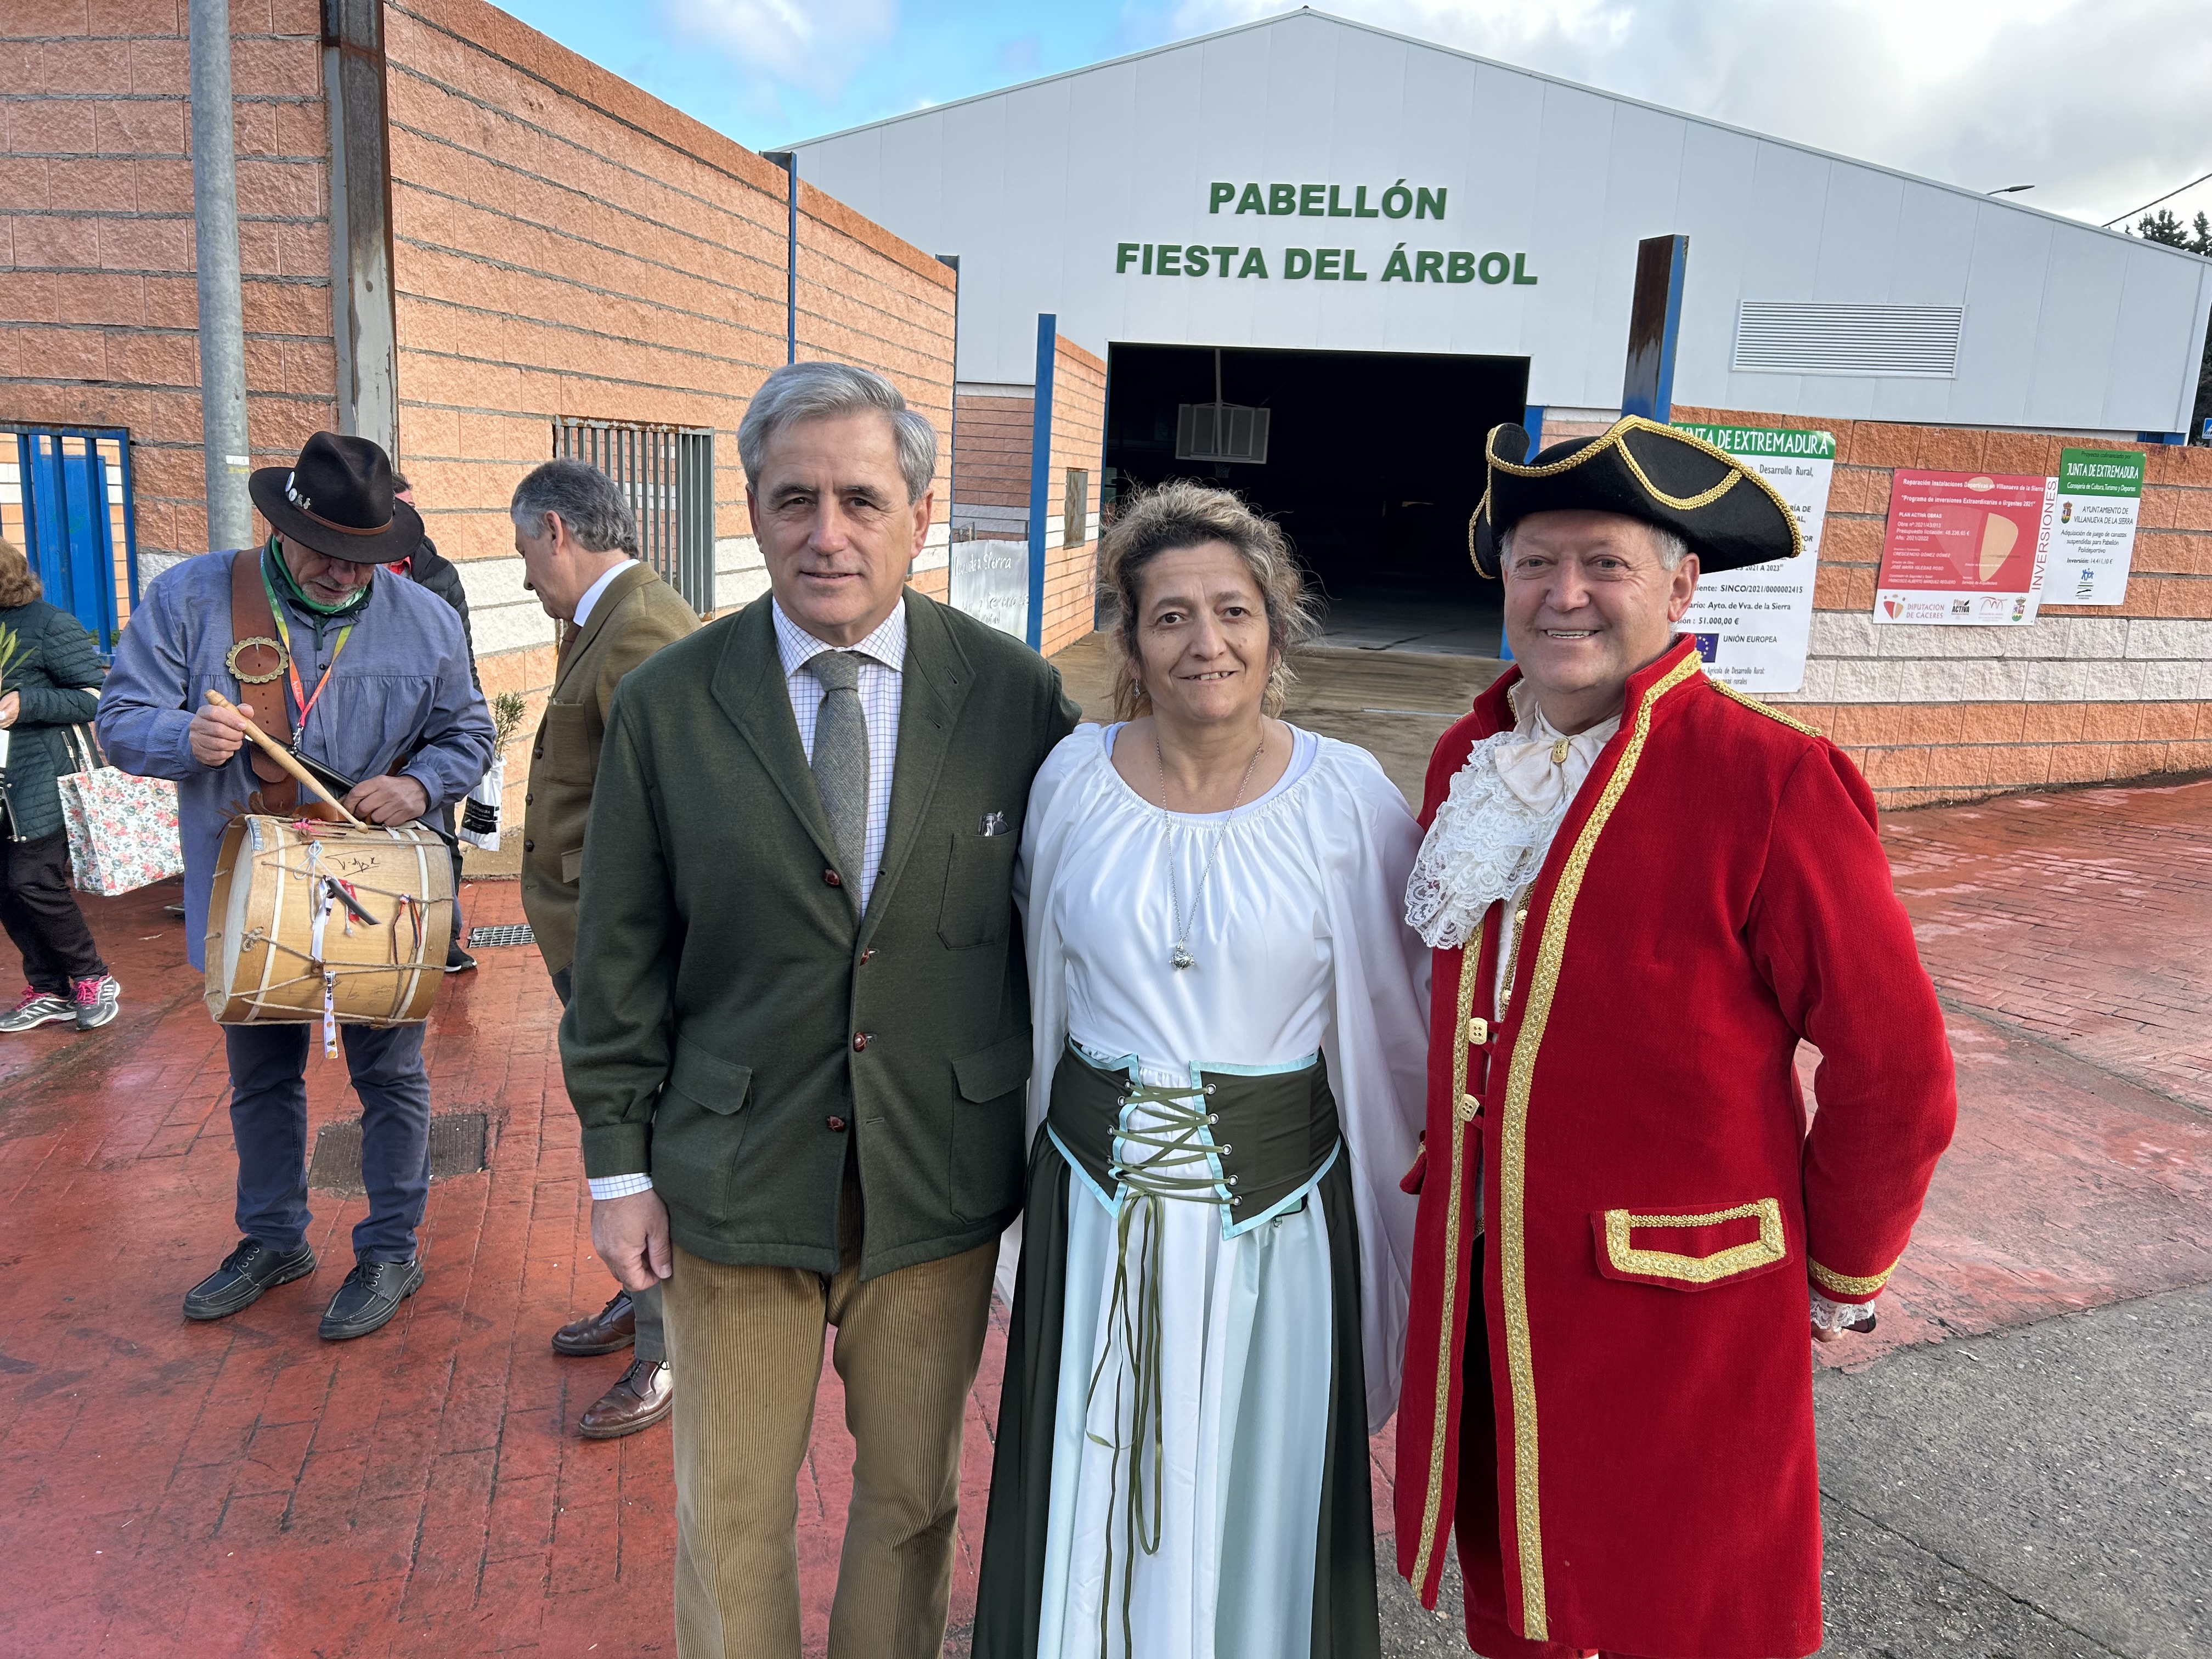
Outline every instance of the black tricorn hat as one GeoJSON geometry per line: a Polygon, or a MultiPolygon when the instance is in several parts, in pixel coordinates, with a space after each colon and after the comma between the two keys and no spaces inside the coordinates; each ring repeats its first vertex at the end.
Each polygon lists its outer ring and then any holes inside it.
{"type": "Polygon", "coordinates": [[[392,466],[383,448],[368,439],[318,431],[308,439],[293,467],[256,470],[248,479],[251,499],[277,532],[328,557],[359,563],[393,563],[411,555],[422,541],[422,522],[413,507],[394,498],[392,466]]]}
{"type": "Polygon", "coordinates": [[[1478,573],[1493,580],[1500,574],[1503,535],[1529,514],[1554,510],[1592,510],[1621,514],[1681,536],[1707,574],[1801,555],[1803,544],[1795,515],[1771,487],[1736,458],[1681,429],[1629,415],[1600,435],[1557,442],[1529,459],[1530,435],[1518,425],[1499,425],[1488,434],[1486,489],[1469,526],[1469,550],[1478,573]]]}

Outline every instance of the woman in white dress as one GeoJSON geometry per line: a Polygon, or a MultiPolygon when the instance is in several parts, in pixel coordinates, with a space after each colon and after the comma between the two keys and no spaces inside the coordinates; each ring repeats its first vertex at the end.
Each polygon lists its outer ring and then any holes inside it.
{"type": "Polygon", "coordinates": [[[1029,1108],[1032,1153],[1024,1222],[1000,1269],[1013,1308],[973,1651],[987,1659],[1362,1659],[1379,1653],[1367,1438],[1395,1407],[1415,1204],[1397,1184],[1415,1156],[1425,1083],[1427,951],[1401,921],[1401,894],[1421,837],[1399,793],[1367,752],[1279,721],[1285,648],[1307,625],[1299,577],[1278,529],[1224,491],[1177,483],[1127,505],[1102,544],[1103,574],[1120,604],[1120,723],[1080,726],[1051,755],[1032,787],[1018,867],[1036,1042],[1029,1108]]]}

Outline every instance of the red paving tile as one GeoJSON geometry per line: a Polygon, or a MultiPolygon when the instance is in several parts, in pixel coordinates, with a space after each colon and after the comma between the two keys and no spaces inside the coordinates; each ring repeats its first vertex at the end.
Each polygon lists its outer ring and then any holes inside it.
{"type": "MultiPolygon", "coordinates": [[[[221,1656],[668,1654],[672,1515],[666,1435],[584,1443],[568,1426],[623,1362],[556,1359],[545,1340],[556,1324],[610,1293],[590,1250],[576,1137],[553,1054],[556,1006],[532,952],[495,949],[445,994],[428,1045],[438,1110],[483,1110],[493,1127],[488,1170],[434,1187],[425,1229],[427,1284],[391,1327],[358,1343],[323,1345],[313,1322],[343,1272],[362,1200],[316,1194],[319,1273],[216,1326],[182,1321],[177,1298],[229,1248],[232,1164],[220,1045],[160,890],[87,906],[126,990],[124,1016],[96,1035],[47,1029],[0,1043],[0,1538],[14,1594],[0,1601],[0,1655],[221,1656]]],[[[1949,1018],[1962,1088],[1960,1128],[1875,1336],[1848,1349],[1856,1364],[1893,1349],[2212,1278],[2212,784],[2043,796],[1896,815],[1886,830],[1899,881],[1949,1018]]],[[[852,1458],[835,1373],[824,1373],[813,1449],[801,1476],[799,1547],[809,1651],[823,1648],[852,1458]]],[[[971,1606],[1004,1327],[996,1322],[969,1413],[952,1643],[971,1606]]],[[[337,1064],[310,1067],[310,1115],[316,1126],[355,1110],[337,1064]]],[[[474,889],[475,923],[520,920],[513,884],[474,889]]],[[[1378,1507],[1388,1508],[1389,1432],[1377,1439],[1378,1507]]]]}

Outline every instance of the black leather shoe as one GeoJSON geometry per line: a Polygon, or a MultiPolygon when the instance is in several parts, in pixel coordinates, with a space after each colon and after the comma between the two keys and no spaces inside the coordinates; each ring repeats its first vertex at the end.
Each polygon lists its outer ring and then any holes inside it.
{"type": "Polygon", "coordinates": [[[571,1357],[595,1356],[617,1352],[631,1346],[635,1342],[635,1315],[629,1291],[620,1290],[599,1313],[570,1322],[555,1333],[550,1344],[556,1353],[571,1357]]]}
{"type": "Polygon", "coordinates": [[[215,1272],[193,1287],[185,1296],[181,1308],[185,1318],[210,1322],[235,1314],[258,1299],[266,1291],[313,1273],[318,1263],[311,1247],[305,1243],[289,1252],[275,1250],[252,1239],[243,1239],[215,1272]]]}
{"type": "Polygon", "coordinates": [[[322,1317],[319,1332],[325,1340],[343,1340],[366,1335],[383,1327],[424,1281],[419,1261],[396,1263],[360,1261],[349,1274],[322,1317]]]}

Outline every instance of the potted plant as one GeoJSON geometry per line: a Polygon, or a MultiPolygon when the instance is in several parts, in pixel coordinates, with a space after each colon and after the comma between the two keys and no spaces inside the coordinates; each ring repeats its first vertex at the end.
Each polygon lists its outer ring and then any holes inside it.
{"type": "Polygon", "coordinates": [[[459,838],[491,853],[499,850],[500,807],[504,777],[506,750],[517,735],[526,713],[526,700],[519,693],[508,691],[499,693],[489,701],[495,731],[495,755],[489,770],[465,799],[457,832],[459,838]]]}

